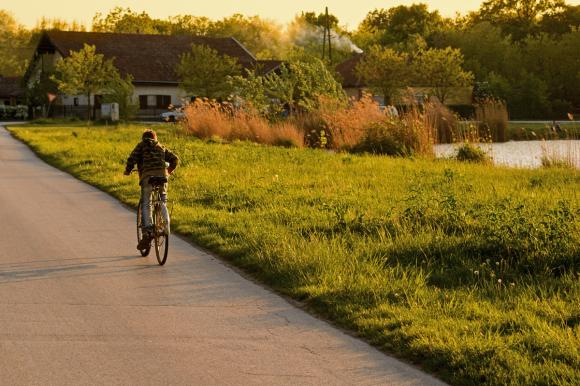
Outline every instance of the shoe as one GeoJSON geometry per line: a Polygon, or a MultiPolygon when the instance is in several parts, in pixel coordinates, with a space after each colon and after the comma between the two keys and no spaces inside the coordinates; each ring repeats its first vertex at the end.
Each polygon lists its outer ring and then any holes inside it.
{"type": "Polygon", "coordinates": [[[142,235],[143,237],[138,244],[137,247],[138,250],[144,250],[148,248],[149,248],[152,237],[153,229],[152,225],[148,227],[144,227],[142,231],[142,235]]]}

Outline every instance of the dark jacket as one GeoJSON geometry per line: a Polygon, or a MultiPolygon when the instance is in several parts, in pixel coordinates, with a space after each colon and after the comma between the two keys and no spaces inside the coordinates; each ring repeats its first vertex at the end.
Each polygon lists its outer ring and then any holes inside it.
{"type": "Polygon", "coordinates": [[[172,170],[176,168],[179,161],[178,157],[155,140],[146,138],[135,147],[127,160],[126,172],[129,172],[133,170],[135,163],[136,165],[141,179],[146,176],[161,175],[166,175],[166,162],[170,163],[168,167],[172,170]]]}

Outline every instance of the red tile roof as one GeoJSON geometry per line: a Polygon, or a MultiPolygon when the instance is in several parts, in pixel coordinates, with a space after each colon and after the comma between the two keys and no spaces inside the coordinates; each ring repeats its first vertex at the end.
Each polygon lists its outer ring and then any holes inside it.
{"type": "Polygon", "coordinates": [[[174,70],[179,61],[181,54],[189,50],[192,44],[201,44],[209,46],[220,53],[236,58],[241,65],[247,68],[255,66],[258,61],[247,49],[234,38],[216,38],[180,35],[154,35],[57,31],[46,31],[42,37],[37,49],[38,53],[57,51],[64,56],[68,56],[70,51],[76,51],[81,49],[85,43],[96,47],[97,52],[102,54],[107,58],[115,58],[114,63],[122,75],[127,74],[133,75],[135,83],[178,83],[178,77],[174,70]]]}

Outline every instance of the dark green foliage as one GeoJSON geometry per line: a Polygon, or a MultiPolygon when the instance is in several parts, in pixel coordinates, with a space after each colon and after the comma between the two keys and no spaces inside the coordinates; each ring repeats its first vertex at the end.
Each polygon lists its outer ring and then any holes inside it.
{"type": "Polygon", "coordinates": [[[477,146],[469,143],[463,143],[458,147],[456,157],[457,161],[463,161],[479,163],[490,163],[490,157],[486,154],[484,150],[477,146]]]}

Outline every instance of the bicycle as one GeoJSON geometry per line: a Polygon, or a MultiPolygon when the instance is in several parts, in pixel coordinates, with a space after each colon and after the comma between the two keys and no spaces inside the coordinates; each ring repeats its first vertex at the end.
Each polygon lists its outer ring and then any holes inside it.
{"type": "MultiPolygon", "coordinates": [[[[168,181],[167,177],[161,176],[149,177],[148,183],[153,186],[151,201],[153,224],[153,236],[147,247],[139,250],[142,256],[144,257],[149,255],[151,247],[151,242],[153,240],[157,259],[159,265],[164,265],[167,259],[169,246],[169,225],[166,226],[162,210],[161,191],[161,187],[168,181]]],[[[137,238],[139,244],[143,238],[141,208],[142,204],[140,200],[137,211],[137,238]]]]}

